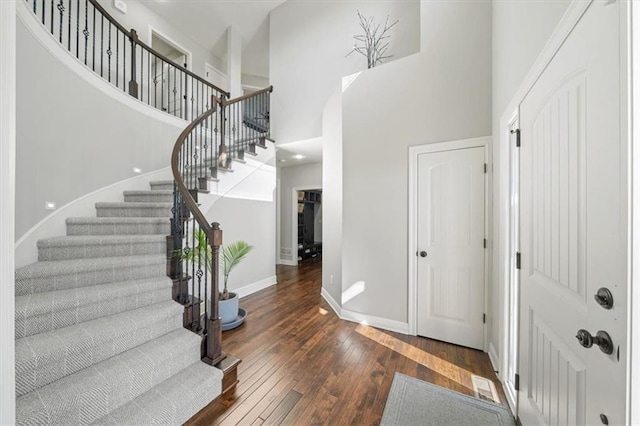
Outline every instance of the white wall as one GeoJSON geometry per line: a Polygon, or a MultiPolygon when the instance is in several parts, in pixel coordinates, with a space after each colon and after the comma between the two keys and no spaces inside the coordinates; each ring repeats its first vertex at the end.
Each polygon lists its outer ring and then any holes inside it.
{"type": "MultiPolygon", "coordinates": [[[[343,94],[343,196],[342,291],[359,281],[365,282],[365,291],[342,305],[343,309],[407,324],[408,146],[485,136],[491,134],[491,4],[487,2],[449,2],[423,2],[422,38],[425,42],[420,53],[362,73],[343,94]]],[[[332,210],[325,197],[325,211],[332,210]]]]}
{"type": "Polygon", "coordinates": [[[223,246],[242,239],[254,247],[245,260],[237,266],[230,275],[228,286],[230,292],[259,283],[264,283],[263,286],[274,284],[276,280],[275,276],[276,252],[275,246],[276,234],[273,225],[275,221],[275,202],[223,197],[216,202],[205,215],[211,222],[218,221],[223,231],[223,246]]]}
{"type": "Polygon", "coordinates": [[[377,22],[383,22],[388,13],[391,20],[399,19],[399,23],[391,31],[389,53],[394,55],[393,60],[418,52],[420,28],[419,0],[401,1],[323,1],[289,0],[270,13],[270,81],[274,88],[272,98],[272,134],[278,144],[319,137],[322,133],[322,111],[334,87],[340,84],[341,77],[366,68],[366,58],[355,53],[345,59],[354,44],[353,36],[361,33],[356,13],[358,9],[367,16],[375,16],[377,22]]]}
{"type": "Polygon", "coordinates": [[[113,7],[113,0],[99,0],[100,5],[104,7],[110,15],[127,29],[135,29],[141,41],[151,46],[151,41],[149,35],[149,28],[151,27],[192,53],[192,57],[191,70],[197,74],[203,77],[205,76],[205,63],[209,63],[219,70],[224,70],[226,67],[223,60],[198,43],[198,41],[193,39],[188,36],[177,27],[160,16],[145,6],[143,1],[127,0],[127,13],[123,14],[113,7]]]}
{"type": "MultiPolygon", "coordinates": [[[[81,78],[39,41],[22,22],[18,19],[17,90],[19,95],[17,103],[16,229],[15,238],[19,238],[32,227],[51,212],[45,210],[45,201],[53,201],[60,207],[88,193],[133,176],[134,166],[145,172],[168,167],[172,148],[178,135],[187,123],[157,111],[148,115],[130,107],[131,102],[139,103],[123,93],[105,96],[118,90],[96,76],[90,75],[91,82],[81,78]],[[165,122],[153,117],[167,116],[165,122]]],[[[61,47],[55,46],[64,55],[69,55],[61,47]]],[[[139,104],[139,108],[153,109],[139,104]]]]}
{"type": "Polygon", "coordinates": [[[0,344],[0,422],[3,426],[15,423],[15,344],[14,317],[15,313],[14,282],[14,223],[16,124],[15,110],[16,94],[16,70],[15,66],[16,48],[16,1],[2,1],[0,5],[0,284],[0,344]]]}
{"type": "Polygon", "coordinates": [[[323,138],[324,142],[323,149],[322,175],[323,195],[322,199],[323,205],[323,259],[322,282],[323,289],[333,298],[338,308],[341,308],[342,280],[342,252],[343,210],[343,175],[342,112],[342,87],[336,86],[331,94],[327,103],[324,108],[322,116],[323,138]]]}
{"type": "MultiPolygon", "coordinates": [[[[503,114],[513,112],[505,110],[520,85],[569,5],[570,0],[539,1],[533,0],[509,1],[499,1],[493,0],[492,61],[493,76],[492,87],[492,127],[495,143],[500,141],[499,134],[504,130],[499,128],[499,123],[503,114]]],[[[493,234],[491,247],[493,256],[492,277],[491,311],[489,316],[490,336],[491,345],[496,352],[500,351],[499,293],[505,279],[502,273],[500,253],[499,223],[509,219],[502,215],[499,207],[501,198],[507,195],[499,193],[500,180],[508,178],[500,175],[498,166],[500,162],[498,146],[493,151],[493,188],[494,192],[493,215],[493,234]]]]}
{"type": "MultiPolygon", "coordinates": [[[[280,240],[280,248],[281,246],[280,259],[283,261],[294,261],[297,257],[297,234],[293,234],[294,219],[297,224],[297,215],[293,218],[292,213],[293,206],[292,193],[293,188],[321,189],[323,180],[322,173],[322,163],[312,163],[296,166],[284,167],[280,168],[280,193],[281,197],[280,240]]],[[[297,207],[297,198],[295,201],[297,207]]]]}

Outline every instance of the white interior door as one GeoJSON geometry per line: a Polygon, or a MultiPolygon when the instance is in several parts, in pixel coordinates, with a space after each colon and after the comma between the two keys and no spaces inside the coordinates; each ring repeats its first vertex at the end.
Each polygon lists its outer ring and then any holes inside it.
{"type": "Polygon", "coordinates": [[[626,283],[627,203],[626,149],[621,140],[619,23],[621,2],[593,2],[520,106],[521,142],[521,246],[520,373],[519,415],[523,424],[556,424],[565,425],[602,424],[601,415],[612,425],[625,424],[626,283]],[[612,354],[604,354],[595,343],[591,348],[583,348],[576,337],[581,328],[595,335],[598,330],[605,330],[613,340],[612,354]],[[613,295],[614,307],[608,311],[595,302],[594,296],[600,287],[607,287],[613,295]]]}
{"type": "Polygon", "coordinates": [[[420,154],[418,158],[417,245],[418,249],[417,286],[417,334],[427,337],[483,350],[484,336],[483,316],[485,268],[484,255],[485,221],[484,146],[455,150],[420,154]]]}

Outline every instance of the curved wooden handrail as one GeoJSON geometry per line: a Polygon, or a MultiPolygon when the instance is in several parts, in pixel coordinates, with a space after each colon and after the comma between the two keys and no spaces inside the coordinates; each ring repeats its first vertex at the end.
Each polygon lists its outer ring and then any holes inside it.
{"type": "Polygon", "coordinates": [[[273,90],[273,86],[269,86],[269,87],[236,98],[230,100],[224,99],[220,99],[216,97],[216,102],[225,106],[231,105],[260,95],[266,93],[271,93],[273,90]]]}
{"type": "Polygon", "coordinates": [[[223,93],[226,97],[230,96],[229,92],[222,89],[209,82],[191,71],[176,63],[152,48],[145,43],[139,40],[137,34],[134,30],[127,30],[118,22],[99,4],[97,0],[88,0],[103,16],[130,39],[135,40],[135,43],[152,54],[159,59],[169,64],[173,67],[215,90],[220,93],[223,93]]]}
{"type": "Polygon", "coordinates": [[[213,242],[212,234],[213,226],[207,222],[205,215],[203,214],[198,205],[186,186],[180,174],[179,165],[179,154],[188,137],[196,127],[209,117],[216,112],[218,104],[214,103],[212,108],[202,114],[185,128],[178,137],[171,156],[171,165],[174,181],[179,192],[188,210],[193,214],[195,219],[206,234],[213,242]]]}

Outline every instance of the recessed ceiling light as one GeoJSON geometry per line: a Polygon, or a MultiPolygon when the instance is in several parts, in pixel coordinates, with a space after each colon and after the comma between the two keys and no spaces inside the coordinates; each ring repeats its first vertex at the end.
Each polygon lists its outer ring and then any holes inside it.
{"type": "Polygon", "coordinates": [[[300,154],[296,154],[295,156],[294,154],[294,158],[299,160],[305,158],[304,156],[300,154]]]}
{"type": "Polygon", "coordinates": [[[283,159],[278,160],[282,163],[287,162],[285,161],[287,160],[283,159]]]}

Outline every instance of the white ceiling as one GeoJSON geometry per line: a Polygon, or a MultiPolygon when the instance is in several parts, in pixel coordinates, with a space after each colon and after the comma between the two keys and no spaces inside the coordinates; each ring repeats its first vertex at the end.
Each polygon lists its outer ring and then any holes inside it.
{"type": "Polygon", "coordinates": [[[277,154],[276,152],[277,167],[286,167],[304,164],[322,162],[323,141],[322,137],[315,138],[283,144],[276,144],[277,154]],[[303,158],[296,158],[296,156],[300,156],[303,158]]]}
{"type": "Polygon", "coordinates": [[[225,34],[228,27],[232,26],[237,29],[242,38],[243,54],[243,73],[268,77],[268,62],[269,36],[268,13],[286,0],[145,0],[144,4],[163,18],[179,27],[185,34],[199,42],[202,46],[211,51],[220,58],[224,59],[226,52],[225,34]]]}

